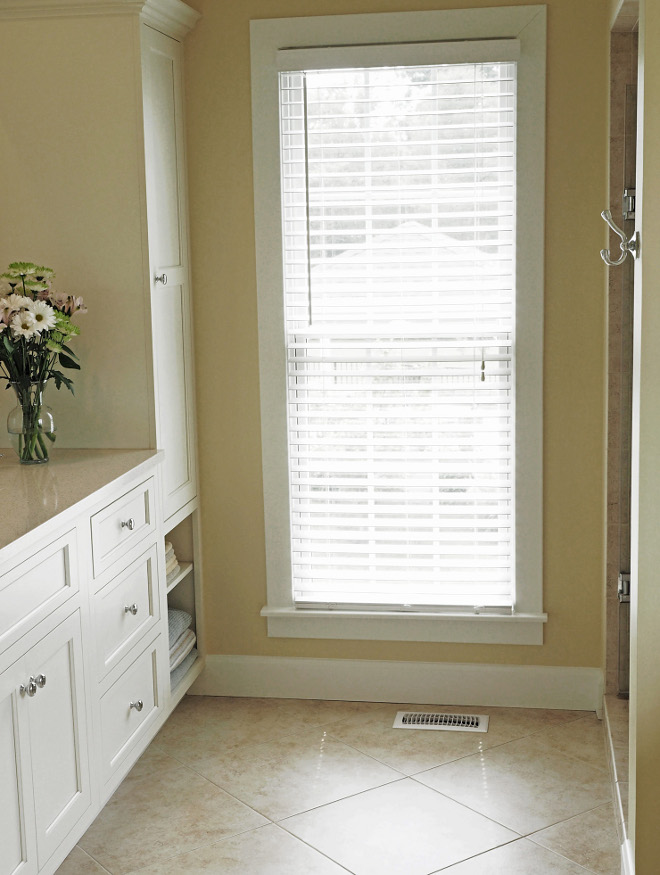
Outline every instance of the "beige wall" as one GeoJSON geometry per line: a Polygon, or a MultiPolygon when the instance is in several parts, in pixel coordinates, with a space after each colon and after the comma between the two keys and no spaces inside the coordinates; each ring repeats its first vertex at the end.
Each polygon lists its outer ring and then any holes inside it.
{"type": "MultiPolygon", "coordinates": [[[[75,385],[75,398],[64,388],[58,392],[51,383],[44,398],[53,408],[58,432],[57,447],[146,447],[153,445],[148,368],[150,357],[144,338],[150,336],[150,315],[143,289],[148,276],[144,229],[145,206],[140,197],[142,168],[140,91],[135,49],[139,23],[135,16],[100,16],[94,17],[3,20],[0,29],[0,157],[0,273],[10,261],[33,261],[55,269],[57,290],[83,296],[90,312],[75,319],[82,332],[72,343],[83,369],[69,373],[75,385]]],[[[0,446],[9,446],[4,422],[16,398],[0,384],[0,446]]]]}
{"type": "Polygon", "coordinates": [[[210,653],[590,666],[602,665],[602,628],[604,481],[605,302],[603,266],[598,254],[606,238],[598,214],[606,203],[606,179],[609,7],[600,0],[548,0],[548,103],[545,312],[544,606],[549,615],[544,646],[499,646],[269,639],[259,612],[266,598],[262,497],[249,70],[249,21],[253,18],[509,5],[507,0],[189,0],[204,16],[186,43],[188,135],[193,270],[208,648],[210,653]]]}

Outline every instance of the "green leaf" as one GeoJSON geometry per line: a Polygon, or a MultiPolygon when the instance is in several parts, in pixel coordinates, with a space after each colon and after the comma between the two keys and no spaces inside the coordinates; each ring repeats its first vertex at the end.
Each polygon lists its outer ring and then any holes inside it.
{"type": "Polygon", "coordinates": [[[6,333],[3,333],[3,342],[6,349],[10,355],[13,354],[15,348],[11,341],[6,333]]]}
{"type": "Polygon", "coordinates": [[[70,357],[61,352],[60,352],[58,357],[60,364],[64,367],[71,369],[80,369],[80,365],[70,357]]]}
{"type": "Polygon", "coordinates": [[[75,353],[75,352],[65,345],[62,345],[62,349],[71,357],[75,360],[79,360],[79,358],[75,353]]]}
{"type": "Polygon", "coordinates": [[[72,394],[75,394],[72,381],[67,377],[60,371],[53,370],[51,373],[52,378],[54,379],[55,385],[58,390],[60,389],[63,384],[67,387],[72,394]]]}

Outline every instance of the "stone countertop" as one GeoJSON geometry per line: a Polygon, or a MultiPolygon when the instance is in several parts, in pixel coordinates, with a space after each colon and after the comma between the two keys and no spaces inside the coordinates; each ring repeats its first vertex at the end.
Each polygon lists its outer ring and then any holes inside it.
{"type": "Polygon", "coordinates": [[[98,490],[158,455],[157,450],[111,449],[52,449],[49,463],[29,465],[20,464],[14,450],[0,450],[0,550],[66,510],[81,502],[98,490]]]}

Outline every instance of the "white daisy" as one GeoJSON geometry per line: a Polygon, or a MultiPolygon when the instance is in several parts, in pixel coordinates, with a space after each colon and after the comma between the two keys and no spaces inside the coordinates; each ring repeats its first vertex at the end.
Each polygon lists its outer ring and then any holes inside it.
{"type": "Polygon", "coordinates": [[[36,327],[34,315],[28,310],[22,310],[12,318],[10,325],[14,337],[23,337],[28,339],[34,336],[38,331],[36,327]]]}
{"type": "Polygon", "coordinates": [[[6,299],[11,310],[17,310],[26,309],[31,302],[31,299],[25,296],[20,295],[16,294],[11,294],[6,299]]]}
{"type": "Polygon", "coordinates": [[[39,332],[52,329],[56,323],[55,310],[44,301],[39,300],[30,301],[26,308],[33,314],[36,330],[39,332]]]}

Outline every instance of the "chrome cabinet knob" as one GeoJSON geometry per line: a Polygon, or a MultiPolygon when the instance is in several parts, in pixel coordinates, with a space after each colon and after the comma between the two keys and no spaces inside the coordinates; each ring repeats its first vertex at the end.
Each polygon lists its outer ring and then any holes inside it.
{"type": "Polygon", "coordinates": [[[38,687],[41,688],[45,687],[46,683],[46,676],[42,673],[41,673],[34,679],[38,687]]]}
{"type": "Polygon", "coordinates": [[[134,617],[138,612],[138,605],[135,603],[131,604],[133,605],[128,605],[124,606],[124,612],[127,613],[131,613],[134,617]]]}
{"type": "Polygon", "coordinates": [[[30,677],[27,685],[23,684],[20,685],[19,690],[21,694],[26,694],[30,697],[32,697],[36,694],[37,690],[37,685],[35,681],[34,677],[30,677]]]}
{"type": "Polygon", "coordinates": [[[134,518],[130,518],[126,521],[121,521],[121,528],[128,528],[129,531],[133,531],[136,527],[136,523],[134,518]]]}
{"type": "Polygon", "coordinates": [[[168,274],[164,273],[161,275],[157,275],[154,277],[154,281],[157,285],[157,283],[162,283],[163,285],[167,285],[167,275],[168,274]]]}
{"type": "Polygon", "coordinates": [[[134,702],[130,702],[129,709],[134,709],[138,712],[141,712],[143,710],[144,704],[142,700],[138,699],[138,700],[134,702]]]}

